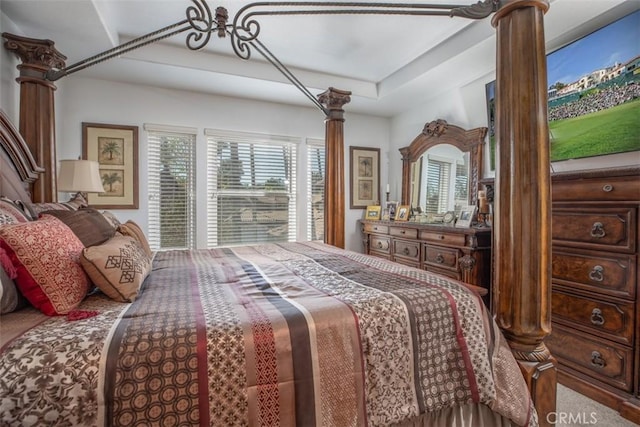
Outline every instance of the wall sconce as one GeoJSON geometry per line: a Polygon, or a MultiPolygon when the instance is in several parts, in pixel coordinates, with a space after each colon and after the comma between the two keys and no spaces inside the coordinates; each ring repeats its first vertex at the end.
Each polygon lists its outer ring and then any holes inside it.
{"type": "Polygon", "coordinates": [[[61,160],[59,170],[57,184],[59,191],[80,194],[86,199],[86,193],[101,193],[105,191],[99,173],[99,164],[95,161],[78,159],[76,160],[61,160]]]}

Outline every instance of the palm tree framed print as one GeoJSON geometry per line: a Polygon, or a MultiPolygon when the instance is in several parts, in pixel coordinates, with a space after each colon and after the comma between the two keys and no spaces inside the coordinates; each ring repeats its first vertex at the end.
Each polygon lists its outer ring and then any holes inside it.
{"type": "Polygon", "coordinates": [[[88,193],[88,199],[89,206],[106,209],[138,209],[138,127],[134,126],[92,123],[82,122],[83,142],[83,158],[98,162],[100,175],[104,191],[100,193],[88,193]]]}

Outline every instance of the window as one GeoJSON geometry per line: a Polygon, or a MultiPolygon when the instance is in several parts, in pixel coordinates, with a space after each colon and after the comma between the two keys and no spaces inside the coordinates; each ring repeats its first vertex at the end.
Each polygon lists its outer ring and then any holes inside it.
{"type": "Polygon", "coordinates": [[[426,195],[426,213],[440,213],[448,211],[449,191],[449,180],[451,163],[435,160],[429,158],[428,161],[426,195]]]}
{"type": "Polygon", "coordinates": [[[271,242],[296,241],[296,144],[294,139],[283,137],[211,130],[206,130],[207,142],[208,243],[208,247],[271,242]]]}
{"type": "Polygon", "coordinates": [[[324,240],[324,186],[325,182],[324,178],[325,170],[325,143],[321,140],[308,140],[307,147],[307,193],[308,197],[307,210],[307,240],[324,240]]]}
{"type": "Polygon", "coordinates": [[[149,201],[148,238],[150,245],[153,249],[184,248],[191,249],[196,247],[195,238],[195,139],[196,130],[155,125],[145,125],[145,129],[148,133],[148,181],[149,201]]]}

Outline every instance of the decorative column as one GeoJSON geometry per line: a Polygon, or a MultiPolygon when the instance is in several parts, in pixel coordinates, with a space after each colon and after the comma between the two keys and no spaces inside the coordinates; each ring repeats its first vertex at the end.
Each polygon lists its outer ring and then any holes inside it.
{"type": "Polygon", "coordinates": [[[66,57],[56,50],[53,41],[49,40],[34,39],[3,33],[6,49],[15,52],[22,62],[18,67],[21,75],[16,79],[20,86],[20,112],[19,129],[38,165],[46,170],[31,186],[32,201],[37,202],[46,202],[57,201],[56,176],[57,167],[56,162],[55,127],[54,97],[55,85],[46,79],[46,73],[53,68],[64,68],[66,57]]]}
{"type": "Polygon", "coordinates": [[[539,416],[540,425],[550,425],[547,415],[555,410],[556,394],[556,362],[545,345],[544,338],[551,333],[551,251],[550,220],[551,212],[550,189],[549,135],[547,117],[547,81],[543,17],[549,6],[547,0],[505,0],[491,22],[497,30],[496,138],[497,142],[496,192],[494,226],[494,247],[495,261],[494,294],[496,320],[504,332],[528,384],[539,416]]]}
{"type": "Polygon", "coordinates": [[[325,181],[324,204],[324,239],[325,243],[341,248],[345,247],[345,234],[344,230],[345,216],[345,203],[344,190],[345,186],[344,149],[344,111],[342,107],[350,101],[351,92],[330,88],[318,96],[318,100],[327,110],[327,115],[325,121],[325,181]]]}

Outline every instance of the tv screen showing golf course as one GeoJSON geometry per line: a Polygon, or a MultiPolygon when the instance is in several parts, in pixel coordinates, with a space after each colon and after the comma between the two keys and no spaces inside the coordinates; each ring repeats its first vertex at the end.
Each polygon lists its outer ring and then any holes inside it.
{"type": "MultiPolygon", "coordinates": [[[[547,55],[549,141],[551,161],[556,161],[596,156],[624,152],[640,151],[640,9],[599,29],[547,55]]],[[[489,113],[490,137],[493,133],[493,101],[495,94],[495,81],[487,84],[487,98],[489,113]]],[[[493,149],[491,158],[493,170],[493,149]]]]}

